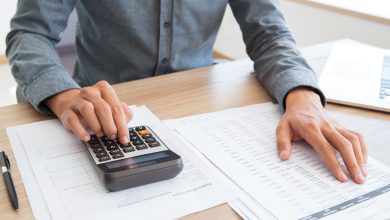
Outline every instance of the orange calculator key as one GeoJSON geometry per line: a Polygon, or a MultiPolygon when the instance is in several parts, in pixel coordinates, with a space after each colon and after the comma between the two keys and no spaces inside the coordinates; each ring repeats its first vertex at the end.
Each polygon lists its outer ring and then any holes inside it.
{"type": "Polygon", "coordinates": [[[147,130],[141,130],[137,132],[140,134],[138,135],[146,135],[151,133],[147,130]]]}

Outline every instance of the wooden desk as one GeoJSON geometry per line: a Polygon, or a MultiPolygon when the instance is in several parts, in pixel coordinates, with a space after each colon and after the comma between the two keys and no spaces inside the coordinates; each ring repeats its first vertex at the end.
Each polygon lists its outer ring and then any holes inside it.
{"type": "MultiPolygon", "coordinates": [[[[227,108],[242,106],[270,101],[271,99],[252,73],[252,63],[247,60],[242,60],[223,64],[147,79],[118,84],[114,86],[119,98],[129,104],[146,105],[161,119],[175,118],[189,115],[215,111],[227,108]]],[[[7,196],[5,186],[2,180],[0,182],[0,219],[32,219],[33,216],[14,156],[6,134],[6,127],[18,125],[51,118],[49,117],[40,115],[28,104],[19,104],[0,108],[0,145],[10,157],[13,178],[19,198],[20,208],[17,212],[13,210],[7,196]]],[[[227,204],[225,204],[197,213],[192,214],[182,219],[241,219],[227,204]]],[[[328,105],[327,108],[358,114],[381,118],[389,120],[388,114],[365,110],[333,105],[328,105]]]]}
{"type": "Polygon", "coordinates": [[[4,64],[8,63],[7,58],[6,59],[5,55],[0,55],[0,64],[4,64]]]}

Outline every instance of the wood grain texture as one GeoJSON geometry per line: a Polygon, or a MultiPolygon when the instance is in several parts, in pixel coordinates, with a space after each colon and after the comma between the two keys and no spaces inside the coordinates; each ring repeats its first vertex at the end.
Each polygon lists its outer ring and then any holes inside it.
{"type": "MultiPolygon", "coordinates": [[[[248,60],[242,60],[171,74],[113,85],[120,99],[128,104],[146,105],[161,119],[167,119],[214,111],[270,101],[272,100],[252,73],[253,71],[252,62],[248,60]]],[[[34,219],[20,175],[6,132],[6,127],[24,124],[53,118],[52,117],[39,115],[29,104],[20,104],[0,108],[0,146],[10,157],[13,176],[20,203],[19,211],[14,211],[8,199],[4,183],[1,179],[0,181],[0,219],[34,219]]],[[[183,217],[182,219],[213,219],[220,220],[241,218],[226,204],[225,204],[183,217]]],[[[389,120],[388,114],[355,108],[329,104],[326,108],[335,110],[389,120]]]]}

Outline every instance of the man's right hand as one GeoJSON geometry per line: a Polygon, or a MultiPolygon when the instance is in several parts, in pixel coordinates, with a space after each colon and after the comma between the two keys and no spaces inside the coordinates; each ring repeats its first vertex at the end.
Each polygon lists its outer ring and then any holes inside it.
{"type": "Polygon", "coordinates": [[[105,135],[111,139],[118,138],[121,143],[125,144],[129,142],[129,134],[127,125],[133,115],[125,103],[120,102],[114,90],[108,82],[104,81],[100,81],[91,87],[85,87],[81,89],[74,89],[65,91],[55,95],[47,99],[46,104],[57,116],[61,121],[65,128],[71,131],[79,138],[84,141],[87,141],[91,138],[86,128],[90,128],[96,135],[101,136],[105,135]]]}

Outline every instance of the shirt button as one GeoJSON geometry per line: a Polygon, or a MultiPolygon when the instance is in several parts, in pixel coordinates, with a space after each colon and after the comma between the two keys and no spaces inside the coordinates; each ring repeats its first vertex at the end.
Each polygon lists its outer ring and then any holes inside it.
{"type": "Polygon", "coordinates": [[[169,61],[165,58],[162,59],[162,64],[165,64],[169,61]]]}
{"type": "Polygon", "coordinates": [[[170,27],[170,23],[169,22],[165,22],[164,24],[164,28],[169,28],[170,27]]]}

